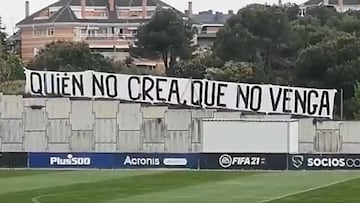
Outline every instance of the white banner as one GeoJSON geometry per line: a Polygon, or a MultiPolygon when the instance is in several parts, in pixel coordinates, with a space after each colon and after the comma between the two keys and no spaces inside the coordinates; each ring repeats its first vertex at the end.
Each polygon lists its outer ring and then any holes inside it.
{"type": "Polygon", "coordinates": [[[39,96],[57,96],[87,98],[96,98],[117,99],[135,102],[156,103],[161,103],[206,108],[216,108],[255,112],[300,115],[315,117],[323,117],[332,119],[336,89],[322,89],[300,88],[270,85],[262,85],[224,82],[203,80],[150,76],[128,75],[103,73],[91,71],[79,72],[66,72],[34,71],[25,69],[26,79],[26,93],[39,96]]]}

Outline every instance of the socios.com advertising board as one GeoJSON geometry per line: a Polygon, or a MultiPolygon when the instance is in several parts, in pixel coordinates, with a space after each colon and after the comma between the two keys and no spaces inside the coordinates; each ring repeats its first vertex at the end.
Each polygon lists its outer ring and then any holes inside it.
{"type": "Polygon", "coordinates": [[[350,154],[294,154],[289,156],[289,161],[288,165],[290,170],[360,170],[360,155],[350,154]]]}

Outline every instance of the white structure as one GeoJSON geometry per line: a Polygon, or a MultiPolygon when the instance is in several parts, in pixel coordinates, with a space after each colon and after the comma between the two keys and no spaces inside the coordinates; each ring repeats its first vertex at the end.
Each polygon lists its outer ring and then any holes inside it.
{"type": "Polygon", "coordinates": [[[232,152],[243,153],[299,153],[299,144],[298,140],[299,136],[299,132],[298,128],[299,124],[298,120],[272,120],[264,119],[260,120],[249,119],[236,120],[203,120],[203,152],[215,153],[218,152],[234,153],[232,152]]]}
{"type": "Polygon", "coordinates": [[[111,101],[71,100],[63,98],[22,98],[22,96],[6,96],[0,95],[0,152],[165,152],[169,153],[208,152],[220,151],[225,152],[259,152],[324,153],[360,153],[360,122],[327,121],[320,123],[310,119],[293,120],[288,116],[246,116],[238,112],[218,112],[211,110],[170,109],[165,106],[142,106],[138,104],[121,103],[115,100],[111,101]]]}

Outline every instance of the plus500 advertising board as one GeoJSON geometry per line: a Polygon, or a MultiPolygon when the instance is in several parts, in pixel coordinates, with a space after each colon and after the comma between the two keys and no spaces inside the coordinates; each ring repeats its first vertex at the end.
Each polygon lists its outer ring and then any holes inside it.
{"type": "Polygon", "coordinates": [[[32,168],[93,168],[110,169],[114,166],[113,160],[114,154],[98,153],[29,153],[29,167],[32,168]]]}
{"type": "Polygon", "coordinates": [[[135,153],[133,154],[117,154],[114,162],[116,168],[181,168],[196,169],[198,166],[198,154],[159,154],[153,153],[149,154],[139,153],[135,153]]]}

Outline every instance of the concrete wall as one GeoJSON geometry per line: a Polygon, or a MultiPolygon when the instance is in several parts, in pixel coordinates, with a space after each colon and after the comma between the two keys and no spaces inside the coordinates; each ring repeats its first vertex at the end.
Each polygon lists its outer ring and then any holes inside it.
{"type": "Polygon", "coordinates": [[[300,146],[300,151],[304,153],[360,153],[360,122],[352,121],[336,121],[318,122],[314,124],[312,119],[305,119],[300,121],[299,132],[300,146]]]}
{"type": "MultiPolygon", "coordinates": [[[[265,116],[242,116],[240,112],[217,112],[213,110],[176,110],[159,106],[143,107],[139,104],[127,104],[116,101],[75,101],[63,98],[30,98],[24,99],[20,96],[6,96],[0,95],[0,151],[5,152],[127,152],[177,152],[182,153],[202,151],[203,132],[202,119],[263,119],[265,116]]],[[[301,119],[298,124],[299,134],[299,152],[306,153],[327,152],[360,153],[360,122],[331,122],[313,123],[313,119],[301,119]]],[[[266,118],[275,119],[289,119],[289,116],[274,116],[266,118]]]]}
{"type": "Polygon", "coordinates": [[[226,114],[216,113],[212,110],[171,110],[166,107],[143,107],[139,104],[127,104],[116,101],[73,101],[63,98],[23,98],[19,96],[4,96],[0,95],[0,151],[7,152],[129,152],[175,152],[184,153],[201,151],[201,118],[234,117],[240,118],[240,112],[226,114]]]}

